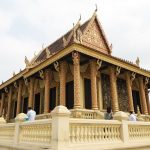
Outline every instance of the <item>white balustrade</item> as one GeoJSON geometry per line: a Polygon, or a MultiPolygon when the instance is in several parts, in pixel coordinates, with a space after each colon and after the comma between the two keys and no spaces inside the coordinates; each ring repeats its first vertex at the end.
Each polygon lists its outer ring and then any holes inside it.
{"type": "Polygon", "coordinates": [[[121,123],[117,121],[108,121],[90,120],[84,120],[80,119],[73,120],[73,118],[70,122],[70,142],[72,143],[95,142],[102,142],[117,141],[121,141],[121,123]]]}
{"type": "Polygon", "coordinates": [[[21,143],[25,142],[30,143],[47,144],[50,144],[51,142],[51,135],[52,129],[51,124],[51,120],[47,119],[49,120],[44,119],[46,120],[40,120],[33,122],[27,122],[20,124],[20,135],[19,142],[21,143]]]}
{"type": "Polygon", "coordinates": [[[86,119],[94,119],[95,115],[95,113],[93,112],[87,111],[83,111],[82,114],[81,118],[86,119]]]}
{"type": "Polygon", "coordinates": [[[71,112],[71,117],[74,118],[90,119],[94,119],[101,118],[102,119],[104,115],[101,111],[101,114],[100,112],[96,110],[84,109],[74,109],[70,110],[71,112]]]}
{"type": "MultiPolygon", "coordinates": [[[[126,148],[136,147],[139,146],[139,147],[147,145],[150,146],[150,122],[142,122],[138,121],[134,122],[128,121],[106,120],[98,119],[91,119],[71,118],[69,110],[63,106],[57,106],[51,115],[53,119],[46,119],[31,121],[21,122],[1,124],[0,127],[0,148],[8,145],[12,148],[17,147],[19,150],[21,146],[23,149],[25,144],[28,149],[36,149],[40,148],[47,149],[55,149],[59,150],[74,149],[94,149],[102,148],[107,149],[111,148],[111,146],[114,146],[113,149],[126,148]]],[[[84,114],[83,112],[83,116],[87,116],[84,114]]],[[[90,111],[94,114],[95,112],[90,111]]],[[[76,115],[81,115],[80,113],[76,115]]]]}
{"type": "Polygon", "coordinates": [[[150,141],[150,123],[148,122],[130,122],[128,125],[129,139],[132,140],[138,140],[142,139],[141,140],[145,139],[149,139],[150,141]]]}
{"type": "Polygon", "coordinates": [[[46,119],[51,118],[51,113],[46,113],[48,114],[42,114],[36,115],[36,120],[46,119]]]}
{"type": "Polygon", "coordinates": [[[8,124],[0,125],[0,141],[6,140],[9,141],[13,141],[14,136],[15,132],[15,124],[11,123],[12,124],[8,124]]]}

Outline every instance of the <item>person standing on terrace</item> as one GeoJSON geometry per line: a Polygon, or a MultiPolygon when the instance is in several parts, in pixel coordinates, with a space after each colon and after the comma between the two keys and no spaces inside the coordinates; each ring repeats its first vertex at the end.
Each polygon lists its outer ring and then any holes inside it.
{"type": "Polygon", "coordinates": [[[28,107],[28,113],[27,111],[28,120],[30,121],[34,121],[35,120],[36,112],[30,107],[28,107]]]}
{"type": "Polygon", "coordinates": [[[137,121],[135,114],[134,115],[133,111],[130,111],[129,121],[137,121]]]}
{"type": "Polygon", "coordinates": [[[104,119],[107,120],[112,120],[113,119],[112,110],[111,112],[111,107],[107,107],[107,112],[104,113],[104,119]]]}

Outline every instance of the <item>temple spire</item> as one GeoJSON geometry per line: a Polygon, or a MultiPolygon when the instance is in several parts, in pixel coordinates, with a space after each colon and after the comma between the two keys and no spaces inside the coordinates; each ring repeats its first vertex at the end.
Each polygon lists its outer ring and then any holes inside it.
{"type": "Polygon", "coordinates": [[[95,9],[91,19],[96,17],[98,9],[97,4],[95,4],[95,9]]]}
{"type": "Polygon", "coordinates": [[[98,11],[97,4],[95,4],[96,10],[95,8],[95,13],[98,11]]]}

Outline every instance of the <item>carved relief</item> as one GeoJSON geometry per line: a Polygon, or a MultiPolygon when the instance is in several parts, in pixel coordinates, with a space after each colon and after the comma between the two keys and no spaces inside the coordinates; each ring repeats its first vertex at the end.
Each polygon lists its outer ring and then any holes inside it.
{"type": "Polygon", "coordinates": [[[18,88],[17,82],[15,81],[14,83],[14,87],[17,88],[18,88]]]}
{"type": "Polygon", "coordinates": [[[59,67],[59,62],[56,61],[54,64],[54,66],[55,70],[59,72],[60,68],[59,70],[60,65],[59,67]]]}
{"type": "Polygon", "coordinates": [[[27,87],[28,85],[28,79],[26,78],[24,78],[24,82],[27,87]]]}
{"type": "Polygon", "coordinates": [[[144,86],[146,89],[146,86],[149,82],[149,78],[147,77],[145,77],[145,81],[144,86]]]}
{"type": "Polygon", "coordinates": [[[131,83],[134,81],[136,74],[135,72],[132,72],[131,77],[131,83]]]}
{"type": "Polygon", "coordinates": [[[8,92],[8,88],[6,86],[4,89],[7,94],[8,92]]]}
{"type": "Polygon", "coordinates": [[[83,44],[84,44],[93,48],[98,48],[107,49],[105,43],[101,34],[99,30],[99,28],[95,20],[89,27],[89,28],[85,33],[85,35],[84,33],[82,40],[83,38],[83,44]]]}
{"type": "Polygon", "coordinates": [[[103,104],[103,109],[105,109],[109,106],[111,106],[111,99],[110,84],[110,79],[109,75],[103,74],[101,74],[102,88],[103,86],[102,90],[103,104]]]}
{"type": "Polygon", "coordinates": [[[117,66],[116,69],[116,76],[118,76],[120,74],[121,68],[122,67],[117,66]]]}
{"type": "Polygon", "coordinates": [[[97,71],[101,68],[102,64],[102,60],[99,60],[98,58],[97,63],[97,71]]]}
{"type": "Polygon", "coordinates": [[[48,46],[45,51],[46,51],[46,58],[49,58],[51,55],[51,51],[50,53],[48,46]]]}
{"type": "Polygon", "coordinates": [[[73,68],[74,72],[74,107],[80,107],[80,60],[79,53],[75,52],[73,52],[72,54],[74,69],[73,68]]]}
{"type": "Polygon", "coordinates": [[[75,65],[79,65],[79,56],[78,52],[74,52],[72,53],[73,61],[74,66],[75,65]]]}
{"type": "Polygon", "coordinates": [[[119,109],[120,111],[124,111],[127,112],[128,110],[128,99],[127,92],[126,81],[122,79],[119,79],[118,77],[117,81],[117,85],[118,97],[119,109]]]}
{"type": "Polygon", "coordinates": [[[42,69],[41,71],[40,69],[39,74],[42,80],[43,78],[44,80],[44,73],[42,69]]]}

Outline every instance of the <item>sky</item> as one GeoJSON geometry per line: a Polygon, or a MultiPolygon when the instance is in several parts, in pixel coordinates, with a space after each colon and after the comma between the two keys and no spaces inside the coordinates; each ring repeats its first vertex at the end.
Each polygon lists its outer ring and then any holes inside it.
{"type": "Polygon", "coordinates": [[[14,70],[17,74],[20,69],[24,70],[25,66],[24,59],[26,55],[30,60],[41,51],[42,45],[45,47],[56,40],[65,33],[73,27],[73,23],[77,22],[81,13],[81,23],[83,23],[91,17],[95,9],[95,4],[97,4],[98,10],[97,15],[100,21],[105,32],[107,38],[109,42],[113,44],[113,49],[112,55],[129,60],[135,62],[137,57],[141,58],[140,59],[140,67],[150,70],[150,37],[149,39],[150,31],[150,0],[0,0],[0,83],[7,80],[12,77],[14,70]]]}

